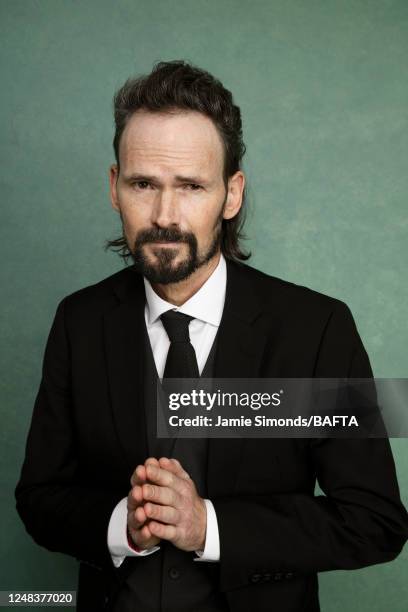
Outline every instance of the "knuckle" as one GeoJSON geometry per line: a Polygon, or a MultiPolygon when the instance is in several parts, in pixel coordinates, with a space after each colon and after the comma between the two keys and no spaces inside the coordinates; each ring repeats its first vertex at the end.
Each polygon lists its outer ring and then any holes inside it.
{"type": "Polygon", "coordinates": [[[155,497],[155,489],[154,485],[150,484],[147,484],[142,487],[143,492],[143,496],[146,497],[155,497]]]}
{"type": "Polygon", "coordinates": [[[181,526],[178,531],[178,535],[181,540],[186,540],[187,538],[187,531],[185,527],[181,526]]]}
{"type": "Polygon", "coordinates": [[[173,506],[177,504],[179,500],[179,496],[178,495],[174,490],[170,489],[168,495],[169,505],[173,506]]]}
{"type": "Polygon", "coordinates": [[[184,497],[188,496],[190,492],[191,487],[189,483],[187,481],[183,481],[180,485],[180,495],[184,497]]]}

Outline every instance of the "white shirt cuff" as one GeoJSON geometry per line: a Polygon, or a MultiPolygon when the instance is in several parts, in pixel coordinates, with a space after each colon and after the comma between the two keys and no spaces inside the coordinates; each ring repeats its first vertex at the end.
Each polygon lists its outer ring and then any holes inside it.
{"type": "Polygon", "coordinates": [[[207,515],[206,540],[205,541],[204,551],[195,551],[198,556],[194,561],[213,561],[211,562],[219,561],[220,557],[220,549],[218,523],[215,510],[211,501],[207,499],[204,499],[206,505],[207,515]]]}
{"type": "Polygon", "coordinates": [[[135,557],[148,555],[160,549],[160,546],[156,546],[137,552],[129,546],[127,536],[127,497],[125,497],[117,504],[113,511],[109,522],[107,540],[107,544],[115,567],[119,567],[127,556],[131,556],[135,557]]]}

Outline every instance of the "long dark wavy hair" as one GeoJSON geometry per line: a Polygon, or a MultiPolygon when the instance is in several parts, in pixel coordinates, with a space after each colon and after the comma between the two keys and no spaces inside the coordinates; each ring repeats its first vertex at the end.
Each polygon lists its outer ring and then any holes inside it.
{"type": "MultiPolygon", "coordinates": [[[[154,112],[176,109],[194,110],[204,114],[212,120],[218,130],[224,144],[224,158],[223,179],[227,189],[229,177],[242,168],[241,164],[246,148],[243,140],[241,114],[239,107],[234,104],[231,92],[224,87],[221,82],[209,73],[183,60],[165,61],[157,62],[150,74],[127,80],[115,94],[113,102],[114,108],[115,130],[113,145],[117,165],[119,170],[119,145],[122,134],[130,118],[137,110],[144,109],[154,112]]],[[[230,220],[222,219],[221,238],[221,250],[225,257],[234,260],[246,260],[252,255],[242,249],[240,241],[245,238],[243,231],[246,214],[246,189],[244,189],[242,205],[238,214],[230,220]]],[[[127,261],[130,255],[125,236],[107,241],[104,249],[112,249],[127,261]]]]}

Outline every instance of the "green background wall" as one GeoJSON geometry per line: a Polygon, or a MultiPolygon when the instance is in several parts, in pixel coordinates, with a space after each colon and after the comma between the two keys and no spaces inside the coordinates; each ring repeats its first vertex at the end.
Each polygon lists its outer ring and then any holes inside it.
{"type": "MultiPolygon", "coordinates": [[[[130,75],[149,71],[156,60],[188,59],[214,73],[232,90],[242,110],[248,150],[244,167],[249,181],[249,246],[255,254],[249,263],[269,273],[339,298],[349,303],[377,376],[402,377],[407,376],[407,232],[408,157],[407,104],[408,1],[404,0],[178,0],[174,1],[88,0],[0,0],[1,81],[1,277],[2,284],[1,371],[2,375],[0,495],[1,511],[0,589],[75,589],[77,567],[73,559],[38,548],[25,533],[14,508],[13,490],[19,473],[29,421],[40,378],[42,354],[57,303],[64,295],[103,278],[123,267],[117,255],[103,252],[104,239],[116,235],[120,223],[108,200],[107,169],[113,158],[111,100],[114,90],[130,75]]],[[[350,610],[406,612],[408,605],[408,549],[396,561],[354,572],[333,572],[320,575],[321,604],[325,612],[350,610]]],[[[408,441],[392,440],[403,501],[408,504],[408,441]]]]}

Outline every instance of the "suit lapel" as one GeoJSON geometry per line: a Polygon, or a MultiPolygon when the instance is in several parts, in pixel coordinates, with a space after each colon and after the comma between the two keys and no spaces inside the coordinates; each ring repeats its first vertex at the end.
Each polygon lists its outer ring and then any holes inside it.
{"type": "MultiPolygon", "coordinates": [[[[214,378],[254,378],[259,377],[263,352],[266,340],[265,335],[256,325],[256,320],[262,310],[261,298],[255,294],[245,272],[245,267],[227,260],[227,284],[225,304],[218,334],[218,342],[215,360],[214,373],[214,378]]],[[[207,484],[209,497],[233,494],[244,444],[244,438],[212,438],[209,440],[208,457],[207,484]]]]}
{"type": "Polygon", "coordinates": [[[118,299],[118,303],[104,318],[104,330],[110,392],[114,423],[127,465],[131,473],[139,463],[143,463],[148,455],[145,416],[142,402],[143,394],[143,364],[144,344],[143,333],[145,296],[143,278],[129,267],[119,276],[114,284],[114,291],[118,299]]]}

